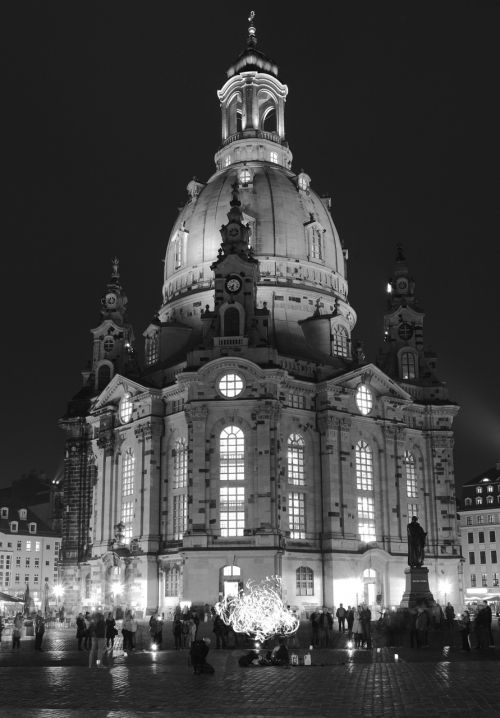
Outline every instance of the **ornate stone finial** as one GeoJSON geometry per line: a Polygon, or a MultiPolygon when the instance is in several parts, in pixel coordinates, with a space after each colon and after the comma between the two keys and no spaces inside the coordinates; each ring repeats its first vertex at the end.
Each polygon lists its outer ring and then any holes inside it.
{"type": "Polygon", "coordinates": [[[239,184],[237,178],[234,183],[232,185],[232,198],[230,204],[232,207],[237,206],[241,206],[241,203],[239,199],[239,184]]]}
{"type": "Polygon", "coordinates": [[[115,255],[115,258],[111,260],[112,262],[112,278],[114,279],[118,279],[120,275],[118,270],[119,266],[119,260],[115,255]]]}
{"type": "Polygon", "coordinates": [[[256,33],[256,29],[254,23],[255,12],[252,10],[248,18],[249,23],[247,45],[251,46],[255,46],[257,43],[256,33]]]}

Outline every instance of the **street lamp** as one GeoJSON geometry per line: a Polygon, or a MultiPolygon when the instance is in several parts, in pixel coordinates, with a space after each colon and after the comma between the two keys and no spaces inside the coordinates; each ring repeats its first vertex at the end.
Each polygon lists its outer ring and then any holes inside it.
{"type": "Polygon", "coordinates": [[[439,583],[439,589],[442,595],[443,593],[444,595],[444,605],[448,604],[447,603],[447,596],[450,591],[450,581],[445,579],[441,579],[439,583]]]}

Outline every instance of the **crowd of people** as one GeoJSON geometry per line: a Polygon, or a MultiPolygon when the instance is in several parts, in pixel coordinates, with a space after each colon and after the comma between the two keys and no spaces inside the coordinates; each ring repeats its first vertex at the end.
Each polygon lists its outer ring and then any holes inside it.
{"type": "MultiPolygon", "coordinates": [[[[372,614],[368,605],[350,606],[344,607],[341,602],[335,613],[338,623],[338,633],[347,634],[348,640],[352,640],[355,648],[371,648],[372,641],[371,636],[371,628],[372,614]]],[[[327,648],[333,646],[333,636],[334,620],[333,613],[324,606],[321,611],[313,611],[309,618],[311,625],[311,645],[315,648],[327,648]]]]}

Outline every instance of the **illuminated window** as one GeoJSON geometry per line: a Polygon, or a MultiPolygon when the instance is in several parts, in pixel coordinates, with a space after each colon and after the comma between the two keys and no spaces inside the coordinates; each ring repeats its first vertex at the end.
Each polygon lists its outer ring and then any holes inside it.
{"type": "Polygon", "coordinates": [[[476,518],[476,523],[478,524],[482,524],[484,523],[483,518],[484,520],[484,516],[482,515],[478,515],[476,518]]]}
{"type": "Polygon", "coordinates": [[[408,380],[415,379],[417,375],[416,370],[416,355],[412,352],[403,352],[401,355],[401,375],[403,380],[408,380]]]}
{"type": "Polygon", "coordinates": [[[135,462],[135,458],[132,449],[129,448],[126,452],[123,458],[122,469],[122,498],[134,494],[134,484],[135,462]]]}
{"type": "Polygon", "coordinates": [[[335,325],[333,329],[332,336],[332,355],[336,356],[345,357],[347,358],[349,355],[349,339],[347,330],[343,326],[339,325],[335,325]]]}
{"type": "Polygon", "coordinates": [[[360,536],[360,540],[366,543],[375,542],[376,540],[375,528],[373,524],[368,522],[358,522],[358,529],[360,536]]]}
{"type": "Polygon", "coordinates": [[[356,403],[361,414],[366,415],[371,411],[373,404],[372,394],[366,385],[362,384],[358,388],[356,394],[356,403]]]}
{"type": "Polygon", "coordinates": [[[471,587],[475,588],[476,586],[476,576],[475,574],[471,574],[470,577],[470,583],[471,587]]]}
{"type": "Polygon", "coordinates": [[[304,173],[302,173],[298,175],[297,183],[299,188],[300,189],[304,191],[308,189],[309,185],[309,180],[308,176],[304,173]]]}
{"type": "Polygon", "coordinates": [[[468,526],[473,524],[473,520],[471,516],[467,516],[466,519],[466,525],[468,525],[468,526]]]}
{"type": "Polygon", "coordinates": [[[103,346],[105,353],[109,353],[113,350],[114,346],[114,342],[115,343],[113,338],[108,336],[104,339],[103,346]]]}
{"type": "Polygon", "coordinates": [[[146,361],[148,365],[154,364],[158,361],[159,357],[159,337],[158,332],[146,338],[146,361]]]}
{"type": "Polygon", "coordinates": [[[226,537],[235,537],[244,535],[245,519],[245,491],[243,487],[231,486],[220,487],[220,528],[221,536],[226,537]]]}
{"type": "Polygon", "coordinates": [[[120,402],[119,411],[119,415],[121,422],[125,424],[129,422],[132,416],[133,405],[132,404],[131,397],[129,393],[125,393],[122,398],[120,402]]]}
{"type": "Polygon", "coordinates": [[[41,542],[39,541],[35,541],[35,552],[39,552],[41,547],[41,542]]]}
{"type": "Polygon", "coordinates": [[[405,451],[403,462],[405,468],[406,480],[407,494],[408,498],[417,498],[418,494],[417,487],[417,482],[415,470],[415,460],[411,452],[405,451]]]}
{"type": "Polygon", "coordinates": [[[252,178],[252,174],[249,169],[245,168],[245,169],[241,170],[239,174],[239,179],[240,183],[244,186],[249,184],[251,182],[252,178]]]}
{"type": "Polygon", "coordinates": [[[499,586],[499,582],[498,573],[493,573],[492,584],[494,587],[498,587],[499,586]]]}
{"type": "Polygon", "coordinates": [[[296,570],[296,595],[301,596],[310,596],[314,595],[314,574],[312,569],[308,567],[302,566],[296,570]]]}
{"type": "Polygon", "coordinates": [[[472,499],[470,498],[466,498],[465,501],[465,505],[468,506],[472,505],[472,499]]]}
{"type": "Polygon", "coordinates": [[[408,517],[409,519],[414,516],[418,516],[418,505],[416,504],[410,503],[407,505],[408,511],[408,517]]]}
{"type": "Polygon", "coordinates": [[[179,595],[180,575],[180,571],[178,567],[171,567],[165,571],[165,597],[175,597],[179,595]]]}
{"type": "Polygon", "coordinates": [[[482,505],[483,501],[482,497],[478,497],[480,496],[476,497],[476,505],[482,505]]]}
{"type": "Polygon", "coordinates": [[[298,434],[291,434],[288,439],[288,481],[293,484],[300,485],[304,485],[305,481],[304,476],[304,440],[302,436],[298,434]]]}
{"type": "Polygon", "coordinates": [[[27,540],[26,543],[26,550],[27,552],[31,551],[31,548],[32,544],[31,540],[27,540]]]}
{"type": "Polygon", "coordinates": [[[288,509],[289,515],[289,521],[290,537],[293,539],[305,539],[305,497],[304,493],[289,493],[289,505],[288,509]]]}
{"type": "Polygon", "coordinates": [[[278,163],[278,156],[277,152],[270,152],[270,162],[274,163],[278,163]]]}
{"type": "Polygon", "coordinates": [[[374,521],[374,502],[373,498],[364,496],[358,496],[357,502],[358,506],[358,518],[370,520],[374,521]]]}
{"type": "Polygon", "coordinates": [[[488,485],[487,487],[487,491],[488,493],[492,493],[494,489],[495,488],[491,485],[488,485]]]}
{"type": "Polygon", "coordinates": [[[228,167],[231,163],[231,159],[230,155],[226,155],[224,163],[225,167],[228,167]]]}
{"type": "Polygon", "coordinates": [[[122,503],[121,517],[121,521],[124,525],[123,534],[124,542],[129,543],[132,537],[133,519],[133,501],[126,501],[122,503]]]}
{"type": "Polygon", "coordinates": [[[310,253],[312,260],[323,260],[323,230],[318,227],[313,227],[311,232],[310,253]]]}
{"type": "Polygon", "coordinates": [[[180,439],[175,443],[174,455],[173,488],[176,489],[185,488],[187,485],[187,447],[185,439],[180,439]]]}
{"type": "Polygon", "coordinates": [[[492,504],[494,501],[494,497],[492,496],[488,496],[486,499],[487,504],[492,504]]]}
{"type": "Polygon", "coordinates": [[[223,574],[226,578],[226,576],[233,577],[231,576],[239,577],[241,574],[241,568],[238,566],[233,565],[223,566],[223,574]]]}
{"type": "Polygon", "coordinates": [[[365,441],[359,441],[356,446],[355,454],[356,470],[356,481],[358,490],[373,491],[373,467],[372,450],[365,441]]]}
{"type": "Polygon", "coordinates": [[[174,540],[182,540],[187,527],[187,498],[185,494],[181,494],[179,495],[174,495],[173,500],[173,534],[174,540]]]}
{"type": "Polygon", "coordinates": [[[235,426],[228,426],[220,433],[220,479],[224,481],[239,481],[244,480],[244,435],[241,429],[235,426]]]}
{"type": "Polygon", "coordinates": [[[487,574],[484,574],[484,572],[481,576],[482,587],[487,587],[487,574]]]}
{"type": "Polygon", "coordinates": [[[243,380],[238,374],[230,373],[221,377],[218,383],[218,389],[223,396],[230,398],[238,396],[242,391],[244,387],[243,380]]]}
{"type": "Polygon", "coordinates": [[[478,494],[482,494],[482,488],[481,486],[477,486],[476,489],[476,493],[478,494]]]}

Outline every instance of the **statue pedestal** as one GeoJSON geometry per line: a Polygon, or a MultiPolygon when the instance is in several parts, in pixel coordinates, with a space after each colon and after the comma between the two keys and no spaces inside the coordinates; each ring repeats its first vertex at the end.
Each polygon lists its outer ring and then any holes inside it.
{"type": "Polygon", "coordinates": [[[409,567],[405,569],[406,581],[406,588],[399,607],[406,608],[413,608],[420,604],[424,603],[428,606],[434,605],[435,603],[432,593],[430,592],[428,580],[428,569],[425,567],[409,567]]]}

